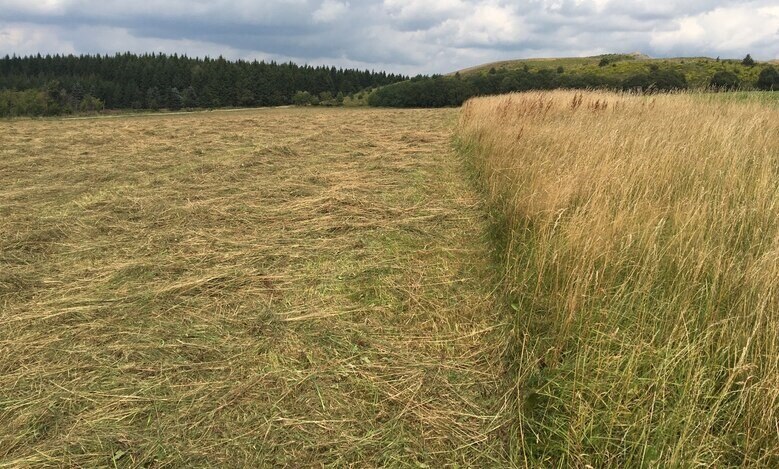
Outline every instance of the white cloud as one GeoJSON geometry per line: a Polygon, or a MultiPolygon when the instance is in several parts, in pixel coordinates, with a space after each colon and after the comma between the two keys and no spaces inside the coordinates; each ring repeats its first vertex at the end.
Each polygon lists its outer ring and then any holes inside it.
{"type": "Polygon", "coordinates": [[[0,2],[0,11],[19,11],[31,14],[39,14],[52,15],[61,14],[71,2],[67,0],[42,0],[33,2],[24,0],[4,0],[0,2]]]}
{"type": "Polygon", "coordinates": [[[698,55],[741,57],[749,52],[759,60],[779,57],[779,0],[521,0],[265,0],[156,0],[152,3],[117,0],[0,0],[0,55],[56,52],[69,53],[108,53],[128,50],[136,52],[159,51],[238,58],[269,58],[318,64],[357,65],[406,73],[444,73],[489,61],[525,57],[586,55],[597,53],[641,51],[655,56],[698,55]]]}
{"type": "Polygon", "coordinates": [[[383,6],[384,10],[391,18],[405,21],[410,20],[433,19],[439,19],[443,17],[449,18],[453,16],[460,17],[471,7],[466,3],[460,0],[383,0],[383,6]]]}
{"type": "Polygon", "coordinates": [[[738,55],[750,52],[763,58],[774,58],[779,56],[779,7],[763,7],[738,6],[734,7],[718,8],[698,15],[685,17],[675,21],[676,28],[653,33],[650,40],[650,46],[663,53],[676,53],[682,51],[718,51],[725,55],[738,55]]]}
{"type": "Polygon", "coordinates": [[[347,3],[334,0],[325,0],[317,10],[313,13],[312,17],[315,22],[323,23],[332,22],[344,16],[349,8],[349,4],[347,3]]]}
{"type": "MultiPolygon", "coordinates": [[[[513,7],[493,5],[480,5],[473,9],[472,14],[465,18],[457,20],[449,20],[457,26],[452,30],[451,38],[455,44],[469,45],[467,44],[486,46],[503,43],[517,43],[526,38],[525,34],[529,29],[524,24],[522,17],[516,14],[513,7]]],[[[447,36],[438,35],[440,40],[445,40],[447,36]]]]}
{"type": "Polygon", "coordinates": [[[69,41],[59,39],[54,27],[44,25],[20,23],[18,24],[6,24],[0,23],[0,55],[11,54],[23,55],[41,53],[52,53],[56,52],[66,54],[78,52],[77,48],[69,41]]]}

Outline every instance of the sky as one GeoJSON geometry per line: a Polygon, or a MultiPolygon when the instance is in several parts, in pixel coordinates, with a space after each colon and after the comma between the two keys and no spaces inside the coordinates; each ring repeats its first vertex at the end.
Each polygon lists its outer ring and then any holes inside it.
{"type": "Polygon", "coordinates": [[[612,0],[263,0],[0,0],[0,54],[71,53],[159,52],[238,59],[275,60],[373,69],[408,74],[447,73],[479,64],[517,58],[584,56],[606,53],[641,52],[654,57],[698,56],[740,58],[749,53],[758,60],[779,59],[779,0],[732,1],[612,0]]]}

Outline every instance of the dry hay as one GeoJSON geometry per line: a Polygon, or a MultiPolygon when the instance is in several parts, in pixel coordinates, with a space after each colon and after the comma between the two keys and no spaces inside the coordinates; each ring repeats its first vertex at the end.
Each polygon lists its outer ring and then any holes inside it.
{"type": "Polygon", "coordinates": [[[491,293],[483,215],[449,147],[453,111],[404,111],[282,109],[83,120],[23,120],[0,123],[0,423],[0,466],[34,465],[119,466],[210,465],[318,465],[499,464],[499,367],[494,337],[498,313],[491,293]]]}

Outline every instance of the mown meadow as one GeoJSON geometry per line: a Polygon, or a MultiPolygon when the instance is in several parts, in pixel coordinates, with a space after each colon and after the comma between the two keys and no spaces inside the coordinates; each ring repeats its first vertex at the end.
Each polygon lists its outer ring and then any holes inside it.
{"type": "Polygon", "coordinates": [[[461,465],[506,466],[499,437],[502,365],[494,336],[502,323],[489,275],[489,252],[479,198],[463,177],[449,142],[457,111],[292,108],[87,119],[20,119],[0,123],[0,467],[51,466],[82,467],[311,467],[461,465]]]}

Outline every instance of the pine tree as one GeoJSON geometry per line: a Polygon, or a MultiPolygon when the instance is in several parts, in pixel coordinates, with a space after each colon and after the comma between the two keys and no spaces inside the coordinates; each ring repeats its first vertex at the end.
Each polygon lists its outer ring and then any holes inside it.
{"type": "Polygon", "coordinates": [[[98,99],[109,108],[177,107],[181,95],[181,106],[194,107],[277,105],[290,103],[296,91],[301,90],[317,95],[322,92],[350,94],[405,80],[404,76],[383,72],[325,67],[298,66],[292,63],[229,61],[223,58],[191,58],[179,55],[122,53],[111,55],[60,55],[8,56],[0,57],[0,89],[45,92],[49,82],[59,81],[58,90],[68,97],[65,103],[63,97],[45,97],[52,102],[61,102],[64,107],[77,108],[77,103],[88,96],[98,99]],[[170,92],[175,88],[179,94],[170,92]]]}

